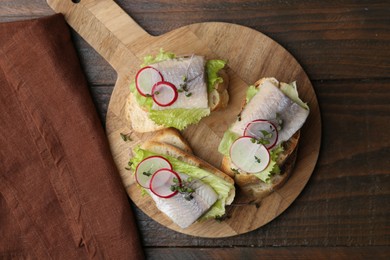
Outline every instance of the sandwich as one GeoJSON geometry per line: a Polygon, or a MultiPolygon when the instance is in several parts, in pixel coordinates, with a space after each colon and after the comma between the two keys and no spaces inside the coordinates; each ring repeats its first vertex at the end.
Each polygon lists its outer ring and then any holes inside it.
{"type": "Polygon", "coordinates": [[[170,128],[159,131],[153,138],[133,150],[133,156],[130,160],[135,179],[141,190],[149,195],[155,203],[156,207],[181,228],[186,228],[197,221],[213,218],[219,218],[225,214],[225,206],[231,204],[235,195],[235,191],[234,182],[232,178],[209,164],[193,155],[190,147],[177,131],[170,128]]]}
{"type": "Polygon", "coordinates": [[[295,82],[289,84],[280,82],[274,78],[263,78],[248,88],[243,107],[236,120],[224,134],[217,150],[224,155],[221,165],[221,169],[234,179],[239,188],[249,197],[258,202],[267,196],[274,190],[280,188],[286,181],[294,168],[300,136],[300,130],[309,115],[309,106],[298,97],[297,86],[295,82]]]}
{"type": "Polygon", "coordinates": [[[149,56],[145,57],[140,69],[137,73],[134,81],[130,85],[130,93],[127,99],[126,106],[127,119],[129,120],[133,129],[137,132],[151,132],[171,127],[181,130],[185,129],[189,125],[198,123],[204,117],[209,115],[211,111],[222,109],[227,106],[229,98],[227,87],[229,83],[229,79],[224,69],[226,62],[222,60],[206,60],[203,56],[195,55],[196,54],[178,57],[175,54],[161,50],[157,57],[149,56]]]}

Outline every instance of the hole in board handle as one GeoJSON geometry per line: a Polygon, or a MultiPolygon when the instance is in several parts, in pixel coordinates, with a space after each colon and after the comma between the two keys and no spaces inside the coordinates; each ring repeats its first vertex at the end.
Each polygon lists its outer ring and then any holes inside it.
{"type": "Polygon", "coordinates": [[[80,3],[81,0],[71,0],[72,2],[76,4],[80,3]]]}

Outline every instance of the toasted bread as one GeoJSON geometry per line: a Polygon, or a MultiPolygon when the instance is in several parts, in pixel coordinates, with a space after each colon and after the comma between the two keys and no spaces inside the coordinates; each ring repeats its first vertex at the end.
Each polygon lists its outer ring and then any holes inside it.
{"type": "Polygon", "coordinates": [[[194,154],[193,153],[192,149],[188,143],[181,135],[178,130],[177,130],[173,128],[167,128],[159,131],[154,135],[150,141],[154,141],[156,142],[168,144],[180,149],[187,153],[192,154],[194,154]]]}
{"type": "MultiPolygon", "coordinates": [[[[275,190],[283,186],[283,185],[287,180],[293,170],[295,164],[300,136],[300,130],[298,130],[290,139],[282,144],[284,149],[284,150],[278,157],[277,163],[281,170],[281,173],[273,175],[268,183],[262,181],[254,175],[244,172],[236,173],[231,169],[236,168],[232,163],[229,157],[225,156],[222,158],[221,169],[223,171],[233,178],[234,178],[235,182],[246,195],[253,198],[255,202],[259,202],[275,190]]],[[[261,86],[266,80],[277,86],[280,86],[278,81],[273,78],[262,78],[254,84],[257,87],[261,86]]],[[[244,108],[246,104],[244,102],[243,107],[244,108]]]]}
{"type": "Polygon", "coordinates": [[[130,93],[127,99],[125,104],[126,108],[125,110],[126,114],[126,118],[127,120],[131,125],[134,131],[143,133],[144,132],[151,132],[160,130],[165,128],[164,126],[158,125],[148,117],[148,112],[143,110],[138,104],[133,94],[131,93],[130,93]]]}

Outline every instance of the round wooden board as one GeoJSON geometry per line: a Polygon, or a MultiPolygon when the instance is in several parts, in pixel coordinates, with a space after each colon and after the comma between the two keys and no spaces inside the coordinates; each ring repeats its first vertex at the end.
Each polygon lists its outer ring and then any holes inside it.
{"type": "MultiPolygon", "coordinates": [[[[321,121],[319,108],[315,93],[308,77],[297,61],[282,47],[274,41],[261,33],[246,27],[224,23],[202,23],[183,27],[158,37],[140,39],[128,46],[137,58],[133,67],[118,71],[118,80],[111,97],[106,120],[106,129],[114,159],[121,175],[128,194],[137,207],[157,222],[169,228],[185,234],[202,237],[227,237],[245,233],[256,229],[271,221],[289,207],[303,189],[313,172],[319,153],[321,137],[321,121]],[[291,176],[285,185],[263,200],[259,208],[254,205],[240,206],[231,206],[227,208],[229,219],[219,222],[212,220],[196,223],[186,229],[182,229],[176,225],[155,207],[153,200],[148,196],[142,196],[140,190],[136,185],[131,172],[125,169],[132,152],[132,148],[151,138],[154,133],[142,134],[133,132],[126,117],[125,104],[129,91],[128,86],[133,79],[136,71],[142,62],[142,57],[148,54],[157,54],[160,48],[174,52],[178,55],[194,53],[204,55],[208,58],[218,58],[228,60],[228,72],[231,83],[229,87],[230,102],[228,108],[222,111],[214,112],[208,117],[201,120],[199,124],[188,127],[182,134],[188,140],[196,155],[215,166],[219,168],[222,157],[216,150],[224,132],[236,118],[240,110],[248,85],[263,77],[274,77],[283,82],[297,81],[298,89],[301,98],[308,103],[311,110],[309,118],[302,129],[296,165],[291,176]],[[132,141],[123,142],[120,133],[131,133],[132,141]],[[123,74],[119,71],[131,71],[123,74]]],[[[238,195],[235,203],[247,199],[238,195]]]]}

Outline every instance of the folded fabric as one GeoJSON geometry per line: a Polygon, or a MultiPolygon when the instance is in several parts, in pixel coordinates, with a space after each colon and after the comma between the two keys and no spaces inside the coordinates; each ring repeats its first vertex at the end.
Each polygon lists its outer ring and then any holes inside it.
{"type": "Polygon", "coordinates": [[[29,21],[0,24],[0,258],[57,259],[142,259],[143,255],[135,222],[130,205],[113,161],[104,132],[89,93],[88,88],[72,43],[69,30],[62,15],[56,15],[29,21]]]}

